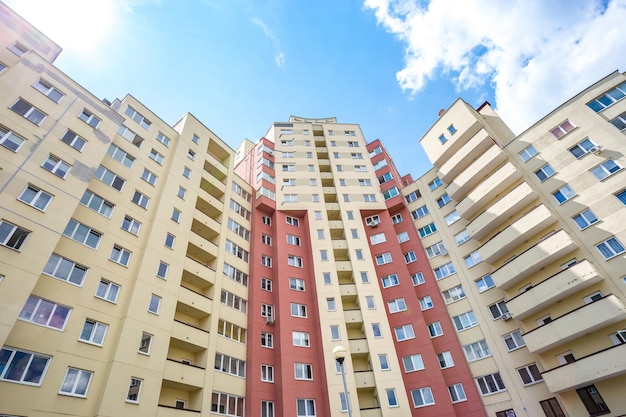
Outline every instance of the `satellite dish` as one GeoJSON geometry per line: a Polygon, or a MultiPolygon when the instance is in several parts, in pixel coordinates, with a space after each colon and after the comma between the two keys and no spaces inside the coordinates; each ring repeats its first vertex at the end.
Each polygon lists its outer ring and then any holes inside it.
{"type": "Polygon", "coordinates": [[[438,116],[439,117],[440,117],[444,114],[446,110],[445,109],[441,109],[440,111],[439,109],[438,116]]]}

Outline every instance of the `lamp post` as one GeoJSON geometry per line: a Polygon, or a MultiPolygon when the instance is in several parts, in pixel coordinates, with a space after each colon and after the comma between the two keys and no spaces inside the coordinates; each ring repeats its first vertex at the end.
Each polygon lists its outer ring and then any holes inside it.
{"type": "Polygon", "coordinates": [[[348,417],[352,417],[350,400],[346,382],[345,373],[344,361],[347,353],[345,348],[342,346],[336,346],[332,352],[334,359],[339,363],[340,367],[343,384],[348,414],[348,417]]]}

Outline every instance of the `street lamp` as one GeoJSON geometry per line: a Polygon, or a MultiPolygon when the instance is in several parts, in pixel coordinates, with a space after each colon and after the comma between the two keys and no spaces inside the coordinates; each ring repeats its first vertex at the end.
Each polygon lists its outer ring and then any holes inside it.
{"type": "Polygon", "coordinates": [[[339,363],[340,367],[343,384],[348,414],[348,417],[352,417],[350,400],[346,382],[345,373],[344,361],[347,353],[345,348],[342,346],[336,346],[332,352],[334,359],[339,363]]]}

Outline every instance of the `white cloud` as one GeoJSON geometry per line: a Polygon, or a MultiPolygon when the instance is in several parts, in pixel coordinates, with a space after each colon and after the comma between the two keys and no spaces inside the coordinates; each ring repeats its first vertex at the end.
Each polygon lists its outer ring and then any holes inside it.
{"type": "Polygon", "coordinates": [[[275,55],[274,59],[277,66],[282,67],[285,62],[285,56],[280,47],[277,39],[274,35],[272,31],[267,24],[260,19],[255,17],[251,18],[251,20],[253,23],[261,28],[267,38],[271,41],[275,51],[275,55]]]}
{"type": "Polygon", "coordinates": [[[519,133],[555,107],[589,85],[624,65],[623,52],[626,48],[622,26],[626,20],[626,0],[579,0],[550,2],[538,0],[469,0],[457,1],[433,0],[426,4],[417,0],[365,0],[365,6],[375,11],[378,22],[405,44],[405,67],[396,74],[402,90],[415,94],[440,72],[450,78],[462,95],[462,90],[493,88],[498,112],[514,131],[519,133]]]}

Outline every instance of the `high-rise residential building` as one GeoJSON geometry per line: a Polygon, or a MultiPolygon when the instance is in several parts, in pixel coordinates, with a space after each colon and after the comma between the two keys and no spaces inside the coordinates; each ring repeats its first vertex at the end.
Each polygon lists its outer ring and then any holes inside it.
{"type": "Polygon", "coordinates": [[[615,72],[580,93],[516,137],[486,102],[476,110],[460,99],[443,112],[420,141],[434,166],[418,180],[399,174],[381,140],[367,142],[358,124],[292,116],[285,122],[275,122],[258,142],[245,139],[235,151],[189,113],[171,127],[131,95],[110,101],[98,99],[53,65],[62,49],[0,1],[0,416],[136,416],[337,417],[440,416],[489,417],[623,415],[626,407],[622,392],[626,382],[626,224],[626,185],[621,172],[625,162],[626,76],[615,72]],[[346,350],[342,368],[332,355],[338,346],[346,350]]]}

